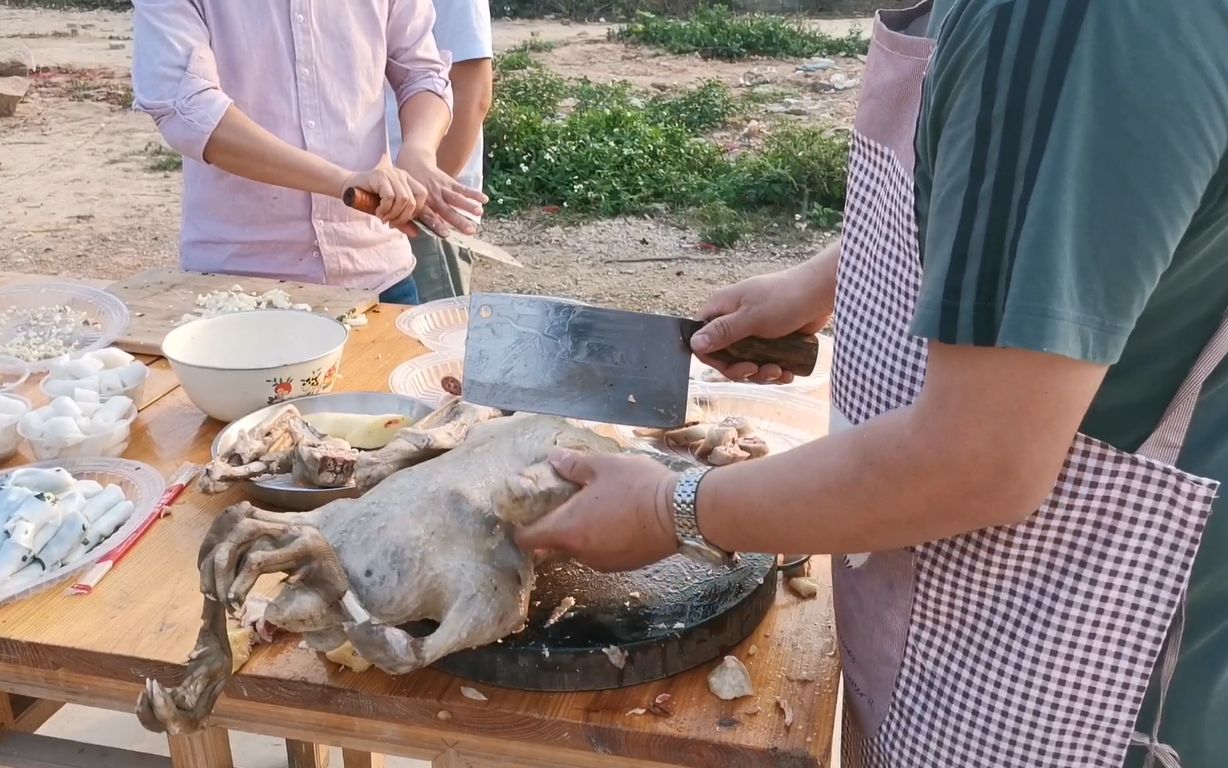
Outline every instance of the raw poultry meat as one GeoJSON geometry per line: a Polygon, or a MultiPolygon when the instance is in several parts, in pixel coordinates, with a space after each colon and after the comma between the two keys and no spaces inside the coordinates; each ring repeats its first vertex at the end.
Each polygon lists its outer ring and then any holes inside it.
{"type": "Polygon", "coordinates": [[[722,466],[768,455],[769,449],[763,438],[756,435],[750,419],[740,416],[727,417],[717,422],[709,419],[702,409],[692,403],[688,408],[685,425],[675,429],[637,429],[633,431],[637,436],[660,440],[668,446],[687,447],[698,460],[713,466],[722,466]]]}
{"type": "Polygon", "coordinates": [[[227,453],[207,465],[200,488],[206,493],[218,493],[228,488],[235,482],[291,472],[302,485],[325,488],[356,486],[364,491],[399,469],[415,464],[455,447],[465,436],[472,425],[502,415],[502,411],[475,406],[453,399],[412,426],[400,430],[380,449],[365,451],[357,450],[344,440],[322,434],[292,404],[277,410],[250,430],[241,433],[227,453]]]}
{"type": "Polygon", "coordinates": [[[311,648],[334,657],[355,655],[391,674],[404,674],[423,667],[455,651],[491,643],[524,627],[534,580],[533,560],[512,541],[513,525],[533,521],[562,504],[578,489],[555,473],[546,456],[556,445],[588,452],[617,452],[619,444],[559,418],[526,414],[504,417],[500,412],[454,400],[398,436],[355,470],[356,482],[371,489],[359,498],[337,500],[306,514],[270,513],[244,503],[230,507],[213,525],[199,552],[202,591],[205,595],[201,630],[182,685],[168,689],[152,679],[140,698],[136,714],[148,729],[182,734],[201,727],[232,670],[232,652],[228,641],[227,612],[238,613],[259,575],[278,572],[290,575],[263,614],[269,625],[300,634],[311,648]],[[422,619],[437,621],[438,629],[424,637],[413,637],[398,626],[422,619]]]}

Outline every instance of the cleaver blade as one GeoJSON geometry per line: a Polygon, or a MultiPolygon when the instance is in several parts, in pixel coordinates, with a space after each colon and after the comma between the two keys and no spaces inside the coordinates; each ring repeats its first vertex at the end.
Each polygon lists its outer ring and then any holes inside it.
{"type": "MultiPolygon", "coordinates": [[[[519,295],[478,293],[471,295],[462,385],[465,401],[490,407],[638,427],[663,428],[677,427],[685,423],[692,356],[689,340],[705,323],[683,318],[593,307],[555,299],[519,295]]],[[[817,337],[805,333],[774,340],[747,339],[727,349],[721,359],[773,363],[802,376],[812,373],[818,353],[817,337]]]]}

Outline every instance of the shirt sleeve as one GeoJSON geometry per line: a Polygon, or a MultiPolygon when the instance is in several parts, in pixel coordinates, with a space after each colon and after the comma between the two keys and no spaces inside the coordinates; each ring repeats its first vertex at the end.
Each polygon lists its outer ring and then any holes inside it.
{"type": "Polygon", "coordinates": [[[387,33],[388,62],[386,69],[386,78],[394,93],[399,108],[415,95],[422,92],[434,93],[446,102],[450,111],[452,107],[452,91],[448,76],[452,58],[438,48],[432,29],[435,22],[435,14],[431,0],[391,0],[387,33]]]}
{"type": "Polygon", "coordinates": [[[435,17],[434,34],[438,47],[449,54],[453,63],[493,58],[493,47],[489,0],[434,0],[435,17]]]}
{"type": "Polygon", "coordinates": [[[1062,3],[1000,1],[957,3],[941,32],[926,84],[917,135],[916,206],[923,266],[922,288],[912,328],[916,335],[950,344],[1025,348],[1103,364],[1116,363],[1137,320],[1191,224],[1228,147],[1228,87],[1224,65],[1209,51],[1222,49],[1199,28],[1197,13],[1157,14],[1149,3],[1078,0],[1062,3]]]}
{"type": "Polygon", "coordinates": [[[160,132],[171,147],[185,157],[201,162],[206,144],[227,110],[233,102],[220,88],[215,58],[210,46],[208,29],[195,4],[184,0],[134,0],[134,53],[133,74],[134,108],[152,116],[160,132]]]}

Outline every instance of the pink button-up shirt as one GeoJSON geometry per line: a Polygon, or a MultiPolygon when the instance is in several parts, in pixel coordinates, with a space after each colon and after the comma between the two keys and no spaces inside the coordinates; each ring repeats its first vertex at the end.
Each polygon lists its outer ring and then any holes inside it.
{"type": "Polygon", "coordinates": [[[429,91],[451,103],[447,56],[438,50],[432,34],[434,11],[430,0],[134,0],[134,84],[137,109],[151,114],[168,143],[185,158],[180,262],[187,270],[271,277],[383,290],[412,272],[413,258],[407,238],[373,217],[349,209],[338,199],[249,181],[204,163],[206,142],[231,104],[282,140],[354,171],[375,167],[388,146],[384,104],[385,81],[391,84],[401,105],[418,92],[429,91]]]}

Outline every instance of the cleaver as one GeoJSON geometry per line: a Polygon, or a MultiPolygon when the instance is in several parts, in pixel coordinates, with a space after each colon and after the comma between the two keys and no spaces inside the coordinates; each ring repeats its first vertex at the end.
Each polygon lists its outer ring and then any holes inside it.
{"type": "MultiPolygon", "coordinates": [[[[503,249],[474,237],[455,231],[447,237],[443,237],[421,221],[415,219],[414,224],[420,229],[451,243],[455,246],[468,250],[476,256],[484,257],[514,267],[523,267],[520,262],[503,249]]],[[[378,196],[365,190],[350,186],[343,193],[343,202],[349,207],[374,216],[381,201],[378,196]]],[[[459,214],[470,220],[476,221],[471,215],[457,210],[459,214]]]]}
{"type": "MultiPolygon", "coordinates": [[[[600,308],[555,299],[517,295],[476,293],[470,299],[462,388],[465,401],[509,411],[525,411],[637,427],[666,428],[681,426],[686,418],[692,353],[689,339],[706,323],[683,318],[600,308]]],[[[818,339],[815,335],[798,333],[779,339],[746,338],[714,356],[724,362],[773,363],[799,377],[812,374],[818,357],[818,339]]]]}

